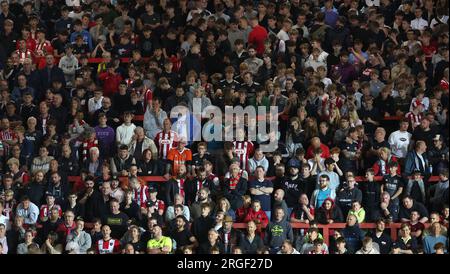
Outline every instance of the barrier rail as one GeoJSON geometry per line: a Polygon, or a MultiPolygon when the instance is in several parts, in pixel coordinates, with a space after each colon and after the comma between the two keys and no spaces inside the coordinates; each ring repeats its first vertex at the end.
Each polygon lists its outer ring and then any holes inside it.
{"type": "MultiPolygon", "coordinates": [[[[139,176],[138,178],[146,182],[166,182],[167,180],[165,177],[161,176],[139,176]]],[[[82,182],[81,176],[68,176],[68,181],[74,183],[78,183],[82,182]]],[[[356,182],[364,182],[366,181],[365,177],[361,176],[356,176],[355,178],[356,182]]],[[[431,176],[428,181],[429,182],[438,182],[439,180],[439,176],[431,176]]],[[[374,179],[375,181],[380,182],[383,180],[383,176],[375,176],[374,179]]],[[[128,177],[119,177],[120,182],[128,182],[128,177]]],[[[276,178],[277,177],[268,177],[265,179],[272,180],[276,178]]],[[[253,180],[253,177],[250,177],[249,180],[253,180]]]]}

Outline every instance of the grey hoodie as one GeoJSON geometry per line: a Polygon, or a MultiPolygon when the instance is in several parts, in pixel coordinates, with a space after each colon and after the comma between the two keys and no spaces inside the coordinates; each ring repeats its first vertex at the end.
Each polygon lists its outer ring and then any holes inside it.
{"type": "Polygon", "coordinates": [[[266,229],[264,243],[271,248],[280,248],[284,240],[289,240],[292,242],[294,241],[293,232],[293,230],[290,224],[290,223],[285,220],[280,221],[282,222],[269,222],[269,223],[266,229]]]}

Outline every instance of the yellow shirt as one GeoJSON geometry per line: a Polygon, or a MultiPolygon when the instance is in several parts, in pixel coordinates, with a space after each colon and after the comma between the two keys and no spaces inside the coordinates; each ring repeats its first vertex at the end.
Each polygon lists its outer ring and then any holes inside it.
{"type": "Polygon", "coordinates": [[[149,240],[147,244],[147,248],[154,249],[161,249],[164,247],[169,247],[170,251],[172,248],[172,242],[171,238],[163,236],[160,239],[160,240],[153,239],[149,240]]]}
{"type": "Polygon", "coordinates": [[[352,214],[356,216],[357,218],[358,223],[360,223],[364,222],[365,216],[365,212],[364,208],[361,207],[358,211],[356,211],[350,210],[348,213],[349,215],[352,214]]]}

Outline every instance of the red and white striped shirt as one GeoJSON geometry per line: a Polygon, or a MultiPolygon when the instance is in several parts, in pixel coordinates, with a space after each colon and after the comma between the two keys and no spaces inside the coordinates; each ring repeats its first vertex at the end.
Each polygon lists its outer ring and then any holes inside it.
{"type": "Polygon", "coordinates": [[[33,57],[33,55],[31,51],[27,49],[28,50],[23,51],[19,50],[16,50],[15,53],[18,54],[19,58],[19,63],[22,64],[23,64],[26,58],[28,58],[32,60],[32,62],[34,62],[33,57]]]}
{"type": "Polygon", "coordinates": [[[54,52],[51,52],[52,48],[50,41],[46,40],[42,42],[37,41],[36,45],[36,49],[35,50],[36,56],[45,56],[45,53],[50,53],[52,54],[54,52]]]}
{"type": "Polygon", "coordinates": [[[104,240],[102,239],[97,242],[97,246],[96,249],[98,254],[110,254],[117,253],[121,250],[119,250],[120,246],[120,242],[118,240],[114,239],[104,240]]]}
{"type": "Polygon", "coordinates": [[[147,105],[149,101],[152,101],[153,96],[153,92],[150,88],[146,89],[143,93],[143,99],[144,109],[147,109],[147,105]]]}
{"type": "Polygon", "coordinates": [[[177,180],[179,190],[178,194],[179,194],[183,197],[185,197],[185,192],[184,188],[185,182],[186,180],[183,178],[176,179],[175,177],[176,182],[177,180]]]}
{"type": "Polygon", "coordinates": [[[128,77],[125,81],[127,85],[128,88],[131,87],[132,83],[133,85],[134,80],[129,78],[128,77]]]}
{"type": "Polygon", "coordinates": [[[0,131],[0,141],[2,141],[4,149],[4,155],[9,155],[9,144],[3,141],[12,141],[17,139],[17,136],[12,129],[7,129],[5,130],[0,131]]]}
{"type": "Polygon", "coordinates": [[[405,116],[410,122],[413,128],[420,124],[420,123],[423,118],[423,114],[421,113],[415,114],[412,112],[408,112],[405,116]]]}
{"type": "Polygon", "coordinates": [[[171,148],[175,148],[177,146],[177,142],[178,138],[177,133],[174,131],[170,130],[169,132],[161,131],[156,135],[155,139],[155,143],[158,148],[158,155],[160,159],[167,159],[167,157],[168,153],[171,148]]]}
{"type": "Polygon", "coordinates": [[[141,207],[145,207],[148,199],[148,187],[144,185],[145,186],[142,186],[138,189],[134,189],[133,192],[134,201],[141,207]]]}
{"type": "Polygon", "coordinates": [[[235,147],[235,152],[237,157],[239,157],[240,161],[240,166],[243,170],[247,170],[248,165],[248,161],[254,150],[254,146],[252,142],[250,141],[234,141],[233,143],[235,147]]]}

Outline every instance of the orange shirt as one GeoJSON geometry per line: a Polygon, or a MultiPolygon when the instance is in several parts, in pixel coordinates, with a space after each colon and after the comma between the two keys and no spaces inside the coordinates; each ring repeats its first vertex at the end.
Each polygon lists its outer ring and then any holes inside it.
{"type": "Polygon", "coordinates": [[[168,160],[172,161],[173,171],[172,175],[177,175],[178,171],[180,165],[185,165],[189,164],[192,159],[192,153],[190,149],[186,148],[184,148],[181,152],[176,148],[171,148],[168,153],[167,157],[167,161],[168,160]]]}

